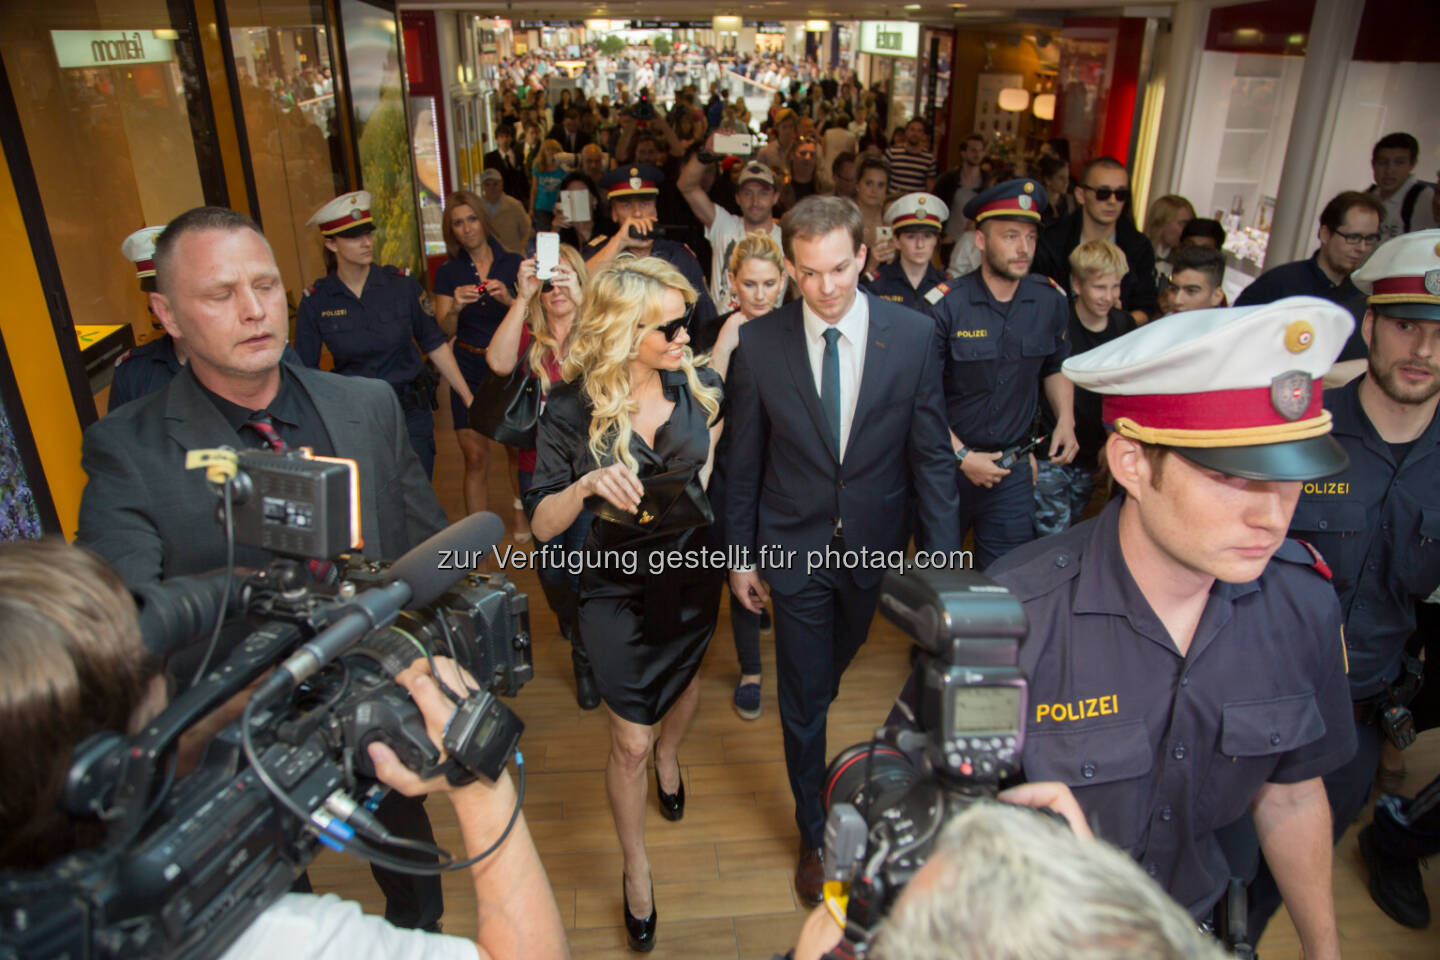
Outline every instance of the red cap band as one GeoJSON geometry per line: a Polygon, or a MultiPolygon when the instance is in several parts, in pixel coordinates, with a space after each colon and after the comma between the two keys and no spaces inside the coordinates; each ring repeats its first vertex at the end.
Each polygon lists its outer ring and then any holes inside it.
{"type": "Polygon", "coordinates": [[[1000,215],[1022,217],[1039,221],[1041,216],[1032,199],[1028,195],[1025,199],[1030,200],[1030,205],[1028,209],[1022,206],[1018,197],[1005,198],[980,207],[975,218],[977,222],[986,218],[1000,215]]]}
{"type": "Polygon", "coordinates": [[[328,233],[360,225],[371,220],[369,210],[354,209],[342,217],[334,220],[323,222],[318,225],[322,233],[328,233]]]}
{"type": "Polygon", "coordinates": [[[1377,279],[1373,285],[1372,296],[1415,295],[1429,295],[1423,276],[1394,276],[1377,279]]]}
{"type": "Polygon", "coordinates": [[[1102,420],[1111,424],[1122,418],[1127,418],[1146,428],[1184,430],[1229,430],[1290,424],[1298,420],[1319,416],[1323,409],[1323,385],[1317,378],[1311,385],[1309,404],[1297,418],[1286,418],[1275,408],[1271,387],[1249,388],[1174,395],[1104,396],[1102,420]]]}

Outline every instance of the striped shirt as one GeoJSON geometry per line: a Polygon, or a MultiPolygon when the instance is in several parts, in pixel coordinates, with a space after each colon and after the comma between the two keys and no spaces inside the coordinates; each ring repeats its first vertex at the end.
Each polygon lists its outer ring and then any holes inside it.
{"type": "Polygon", "coordinates": [[[891,146],[885,150],[884,157],[890,172],[890,193],[906,193],[927,190],[927,178],[937,177],[938,171],[935,156],[929,151],[911,151],[903,146],[891,146]]]}

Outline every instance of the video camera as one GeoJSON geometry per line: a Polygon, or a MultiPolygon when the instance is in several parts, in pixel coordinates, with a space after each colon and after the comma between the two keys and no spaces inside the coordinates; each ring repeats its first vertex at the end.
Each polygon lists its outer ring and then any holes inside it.
{"type": "Polygon", "coordinates": [[[643,128],[656,117],[656,111],[650,100],[650,89],[647,87],[640,90],[636,102],[629,107],[627,113],[638,121],[643,128]]]}
{"type": "MultiPolygon", "coordinates": [[[[288,888],[324,845],[403,872],[431,874],[467,866],[434,847],[391,836],[372,814],[386,790],[375,778],[366,747],[382,741],[422,777],[444,774],[454,784],[498,776],[515,751],[524,724],[496,696],[514,694],[533,676],[527,598],[502,576],[438,568],[437,557],[486,550],[504,535],[499,518],[478,513],[442,531],[393,563],[338,556],[327,586],[310,582],[300,561],[352,539],[353,466],[285,454],[254,451],[228,455],[235,469],[223,484],[227,536],[239,530],[243,543],[285,554],[262,572],[180,578],[138,591],[142,633],[149,648],[162,657],[225,625],[228,652],[134,737],[102,732],[77,746],[60,798],[68,813],[109,823],[102,846],[72,853],[35,874],[0,874],[0,958],[215,958],[288,888]],[[393,677],[419,657],[449,656],[476,678],[479,689],[445,690],[458,707],[446,730],[444,764],[417,708],[393,677]],[[241,719],[213,737],[194,771],[176,780],[176,748],[183,733],[258,680],[241,719]]],[[[524,796],[521,766],[515,814],[524,796]]]]}
{"type": "Polygon", "coordinates": [[[880,727],[871,741],[854,745],[838,753],[827,770],[821,800],[826,805],[825,860],[827,895],[833,884],[848,884],[847,921],[868,932],[887,914],[897,895],[928,858],[944,822],[978,799],[995,797],[1001,780],[1019,774],[1028,690],[1017,656],[1028,627],[1023,607],[1008,591],[974,571],[912,568],[886,574],[878,604],[883,614],[917,641],[911,687],[919,712],[904,718],[907,724],[880,727]]]}

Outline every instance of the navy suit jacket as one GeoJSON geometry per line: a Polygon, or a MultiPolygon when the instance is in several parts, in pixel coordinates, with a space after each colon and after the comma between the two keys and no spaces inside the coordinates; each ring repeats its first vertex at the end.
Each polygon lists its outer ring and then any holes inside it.
{"type": "MultiPolygon", "coordinates": [[[[727,393],[726,431],[729,435],[725,509],[729,545],[747,550],[758,563],[758,546],[771,545],[798,552],[792,562],[776,562],[761,570],[772,589],[784,595],[799,592],[806,579],[805,553],[829,547],[837,519],[842,520],[846,550],[889,551],[905,548],[912,498],[918,508],[918,541],[925,550],[960,550],[956,469],[946,419],[939,361],[933,349],[934,322],[918,313],[859,291],[869,302],[869,327],[859,394],[843,463],[828,432],[805,343],[801,300],[741,326],[738,351],[732,357],[727,393]]],[[[877,585],[885,571],[874,566],[851,570],[858,587],[877,585]]]]}
{"type": "MultiPolygon", "coordinates": [[[[88,427],[83,436],[82,466],[89,478],[81,500],[77,540],[108,560],[129,586],[223,568],[225,561],[224,535],[215,513],[218,500],[200,471],[184,469],[186,451],[225,445],[237,449],[248,446],[204,393],[187,367],[162,390],[118,408],[88,427]]],[[[404,415],[392,389],[383,381],[343,376],[293,365],[288,368],[316,406],[338,456],[357,460],[364,555],[392,560],[446,525],[448,521],[409,443],[404,415]]],[[[265,551],[236,547],[238,566],[264,567],[270,558],[265,551]]]]}

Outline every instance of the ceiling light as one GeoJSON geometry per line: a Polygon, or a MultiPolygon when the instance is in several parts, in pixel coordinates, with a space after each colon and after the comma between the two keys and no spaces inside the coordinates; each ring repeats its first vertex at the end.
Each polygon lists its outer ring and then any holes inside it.
{"type": "Polygon", "coordinates": [[[1003,88],[998,95],[998,106],[1003,110],[1011,112],[1022,112],[1030,105],[1030,92],[1023,88],[1003,88]]]}
{"type": "Polygon", "coordinates": [[[1045,121],[1053,121],[1055,112],[1056,96],[1052,93],[1044,93],[1035,95],[1033,105],[1033,113],[1036,118],[1045,121]]]}
{"type": "Polygon", "coordinates": [[[916,3],[904,4],[904,9],[909,10],[918,10],[922,9],[922,4],[916,3]]]}

